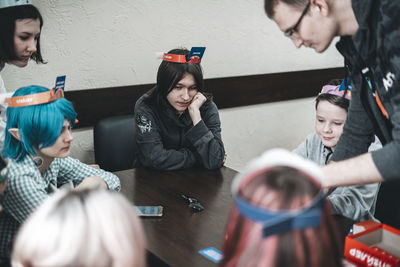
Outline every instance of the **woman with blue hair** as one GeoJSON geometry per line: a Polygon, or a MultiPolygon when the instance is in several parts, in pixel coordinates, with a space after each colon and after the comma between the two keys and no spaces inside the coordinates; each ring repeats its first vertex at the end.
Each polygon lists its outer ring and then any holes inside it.
{"type": "Polygon", "coordinates": [[[8,104],[5,143],[2,154],[10,160],[8,167],[8,185],[1,200],[3,211],[0,216],[0,256],[3,262],[9,260],[14,235],[19,227],[27,218],[48,196],[51,192],[66,184],[75,184],[77,190],[96,187],[118,191],[120,190],[120,183],[118,178],[111,173],[98,169],[93,168],[69,156],[72,139],[71,128],[75,124],[76,116],[72,103],[65,99],[61,88],[56,92],[40,86],[29,86],[18,89],[11,98],[5,99],[8,104]]]}

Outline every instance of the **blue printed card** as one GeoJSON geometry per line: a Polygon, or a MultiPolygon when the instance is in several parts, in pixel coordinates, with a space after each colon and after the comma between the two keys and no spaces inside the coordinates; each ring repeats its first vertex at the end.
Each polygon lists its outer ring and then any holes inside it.
{"type": "Polygon", "coordinates": [[[201,59],[205,51],[206,47],[192,47],[189,54],[187,58],[189,59],[194,56],[198,56],[201,59]]]}
{"type": "Polygon", "coordinates": [[[223,256],[222,252],[219,250],[213,247],[211,247],[199,251],[199,255],[200,254],[212,261],[216,263],[219,263],[221,260],[223,256]]]}
{"type": "Polygon", "coordinates": [[[54,86],[55,90],[56,92],[60,87],[63,91],[64,90],[65,84],[66,75],[61,75],[63,76],[58,76],[56,79],[55,88],[54,86]]]}

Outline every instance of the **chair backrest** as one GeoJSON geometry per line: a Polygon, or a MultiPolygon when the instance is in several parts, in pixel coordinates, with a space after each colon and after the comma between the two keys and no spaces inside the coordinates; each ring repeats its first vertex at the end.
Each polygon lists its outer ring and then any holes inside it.
{"type": "Polygon", "coordinates": [[[115,116],[99,120],[95,125],[93,135],[94,133],[94,148],[96,165],[97,163],[101,168],[108,171],[116,171],[134,168],[137,164],[137,149],[135,137],[135,119],[134,115],[126,115],[122,116],[115,116]]]}
{"type": "Polygon", "coordinates": [[[376,206],[375,217],[382,222],[393,227],[400,229],[400,180],[398,179],[396,180],[383,182],[380,186],[376,206]]]}

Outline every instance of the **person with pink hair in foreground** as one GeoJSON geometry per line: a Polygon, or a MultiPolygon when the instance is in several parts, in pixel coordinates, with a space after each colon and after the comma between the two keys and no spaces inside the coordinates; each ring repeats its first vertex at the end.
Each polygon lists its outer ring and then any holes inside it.
{"type": "Polygon", "coordinates": [[[332,218],[330,204],[326,201],[321,182],[322,174],[318,166],[313,163],[282,149],[274,149],[264,154],[259,158],[251,162],[244,172],[236,177],[233,183],[232,188],[234,203],[228,223],[223,248],[224,257],[221,262],[220,266],[228,267],[235,266],[275,266],[294,266],[315,267],[320,266],[331,267],[342,266],[342,250],[335,224],[332,218]]]}

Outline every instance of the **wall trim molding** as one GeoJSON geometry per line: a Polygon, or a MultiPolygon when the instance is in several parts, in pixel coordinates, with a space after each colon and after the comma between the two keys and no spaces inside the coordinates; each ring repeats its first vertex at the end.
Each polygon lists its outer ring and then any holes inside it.
{"type": "MultiPolygon", "coordinates": [[[[214,101],[217,105],[219,109],[237,107],[303,98],[316,96],[321,89],[321,87],[332,79],[341,78],[344,76],[344,70],[341,66],[340,68],[333,68],[299,71],[254,75],[229,77],[205,79],[205,91],[213,93],[214,101]]],[[[113,116],[133,114],[136,100],[142,95],[154,86],[154,84],[146,84],[142,85],[135,85],[70,91],[66,91],[65,95],[68,100],[72,101],[78,114],[79,123],[75,128],[92,127],[100,119],[113,116]]]]}

